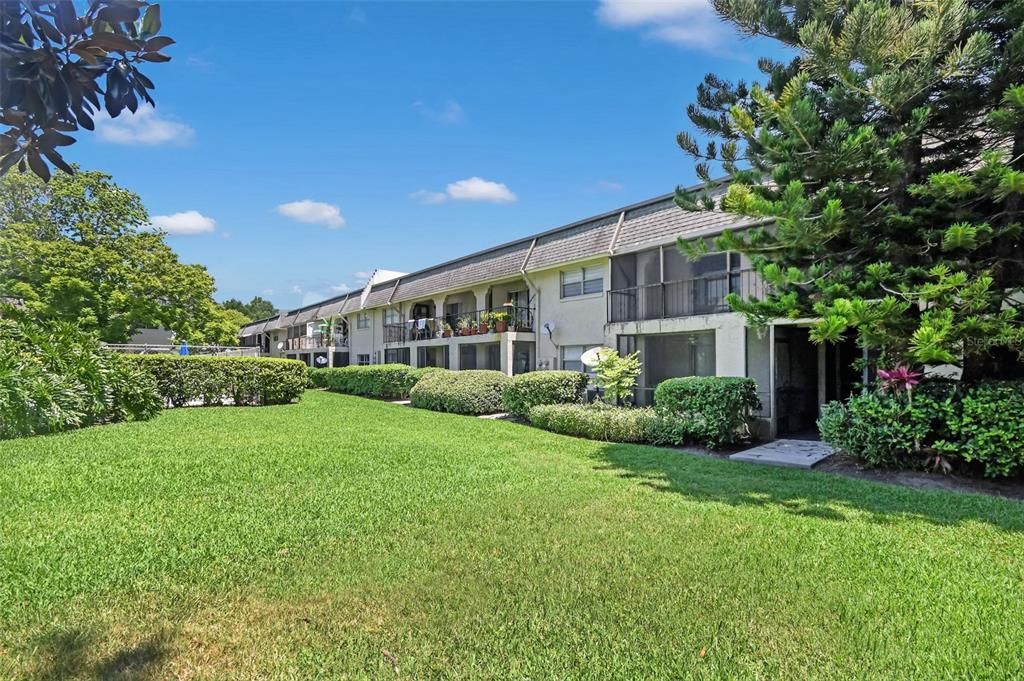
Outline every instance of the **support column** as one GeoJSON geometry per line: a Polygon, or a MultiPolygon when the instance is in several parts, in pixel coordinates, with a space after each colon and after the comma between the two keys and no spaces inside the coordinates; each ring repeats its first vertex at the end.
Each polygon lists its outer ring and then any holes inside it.
{"type": "Polygon", "coordinates": [[[489,290],[489,287],[473,289],[476,301],[476,310],[481,311],[487,309],[487,294],[489,290]]]}
{"type": "Polygon", "coordinates": [[[510,338],[510,334],[501,334],[500,341],[500,371],[508,376],[512,376],[514,363],[514,346],[513,342],[510,338]]]}

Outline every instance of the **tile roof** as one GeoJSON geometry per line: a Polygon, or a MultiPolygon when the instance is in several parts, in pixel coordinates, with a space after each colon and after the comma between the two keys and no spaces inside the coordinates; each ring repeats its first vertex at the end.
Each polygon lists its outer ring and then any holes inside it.
{"type": "Polygon", "coordinates": [[[312,307],[300,310],[296,315],[294,321],[293,319],[292,324],[305,324],[318,318],[318,311],[320,307],[319,304],[312,307]]]}
{"type": "Polygon", "coordinates": [[[694,237],[718,233],[732,226],[738,226],[752,222],[730,214],[716,211],[712,212],[686,212],[679,208],[670,196],[661,200],[626,212],[626,217],[615,244],[615,251],[627,250],[641,245],[671,241],[680,236],[694,237]]]}

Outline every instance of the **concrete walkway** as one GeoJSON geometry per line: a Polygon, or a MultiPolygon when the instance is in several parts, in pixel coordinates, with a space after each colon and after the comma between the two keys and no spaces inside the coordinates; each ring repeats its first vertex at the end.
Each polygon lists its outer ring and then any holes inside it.
{"type": "Polygon", "coordinates": [[[816,464],[832,455],[833,451],[830,446],[820,441],[805,440],[779,439],[729,456],[731,460],[809,469],[816,464]]]}

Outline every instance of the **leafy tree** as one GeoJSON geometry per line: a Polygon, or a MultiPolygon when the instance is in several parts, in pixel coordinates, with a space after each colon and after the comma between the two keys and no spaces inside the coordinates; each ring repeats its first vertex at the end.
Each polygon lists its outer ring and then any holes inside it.
{"type": "MultiPolygon", "coordinates": [[[[140,327],[162,327],[173,331],[180,337],[193,342],[222,342],[230,335],[224,330],[239,319],[225,315],[213,301],[214,281],[203,266],[182,264],[161,233],[148,229],[148,214],[137,195],[116,185],[108,174],[88,171],[57,175],[47,184],[30,175],[10,174],[0,179],[0,294],[24,299],[25,307],[38,318],[73,321],[97,333],[106,342],[124,342],[140,327]]],[[[238,340],[236,325],[232,340],[238,340]]]]}
{"type": "Polygon", "coordinates": [[[202,329],[202,339],[209,343],[221,345],[238,345],[240,328],[249,322],[250,318],[242,312],[217,305],[211,305],[208,318],[202,329]]]}
{"type": "Polygon", "coordinates": [[[759,324],[781,317],[818,319],[811,336],[816,342],[835,341],[855,332],[859,343],[878,352],[882,365],[954,363],[963,366],[965,379],[1005,373],[1024,344],[1024,324],[1020,312],[1024,267],[1022,198],[1024,194],[1024,0],[935,0],[928,2],[865,0],[714,0],[719,15],[747,34],[771,37],[798,54],[791,62],[759,61],[766,82],[749,87],[708,74],[688,110],[689,118],[710,140],[703,148],[693,136],[681,132],[677,142],[698,161],[697,172],[710,185],[696,197],[677,190],[677,202],[687,210],[719,208],[748,219],[749,228],[727,232],[710,244],[703,240],[679,244],[693,257],[713,248],[745,252],[771,288],[764,300],[744,301],[732,296],[729,303],[759,324]],[[727,177],[711,182],[712,168],[720,166],[727,177]]]}
{"type": "Polygon", "coordinates": [[[596,350],[597,360],[595,367],[597,385],[603,389],[603,397],[608,404],[616,405],[629,398],[642,371],[642,365],[639,359],[639,351],[622,357],[612,348],[603,347],[596,350]]]}
{"type": "Polygon", "coordinates": [[[233,298],[227,300],[222,303],[222,307],[239,312],[246,316],[249,320],[264,319],[272,316],[276,314],[277,310],[271,301],[265,299],[260,296],[254,296],[248,303],[244,303],[240,300],[233,298]]]}
{"type": "Polygon", "coordinates": [[[51,173],[44,159],[68,173],[74,172],[57,150],[76,141],[68,133],[82,128],[94,130],[93,116],[101,109],[100,94],[107,114],[116,118],[125,108],[134,113],[142,102],[155,105],[150,93],[155,84],[137,68],[143,62],[167,62],[171,58],[159,51],[175,42],[171,38],[159,35],[161,27],[160,6],[139,0],[91,0],[86,12],[79,16],[72,0],[0,0],[0,122],[10,127],[0,135],[0,176],[16,166],[23,172],[28,169],[46,181],[51,173]]]}

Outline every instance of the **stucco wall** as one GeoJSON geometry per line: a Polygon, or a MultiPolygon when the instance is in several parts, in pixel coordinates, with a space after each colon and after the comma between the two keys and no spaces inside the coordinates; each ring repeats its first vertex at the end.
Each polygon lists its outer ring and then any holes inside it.
{"type": "Polygon", "coordinates": [[[617,335],[636,335],[667,334],[711,330],[715,330],[715,360],[716,376],[746,376],[745,337],[745,320],[742,315],[735,313],[718,314],[658,320],[609,324],[606,329],[605,345],[615,347],[617,335]]]}
{"type": "Polygon", "coordinates": [[[537,348],[536,357],[538,368],[549,369],[559,368],[559,347],[566,345],[600,346],[605,342],[606,299],[604,290],[600,293],[561,299],[560,272],[583,267],[602,267],[604,271],[604,285],[606,291],[609,284],[608,257],[528,274],[540,295],[536,303],[537,348]],[[553,322],[555,331],[550,336],[543,327],[545,322],[553,322]]]}
{"type": "Polygon", "coordinates": [[[370,328],[358,328],[358,313],[348,314],[349,334],[349,342],[350,364],[358,364],[358,354],[369,354],[371,363],[376,361],[375,352],[383,348],[382,339],[382,333],[383,313],[381,309],[366,310],[370,317],[370,328]]]}

